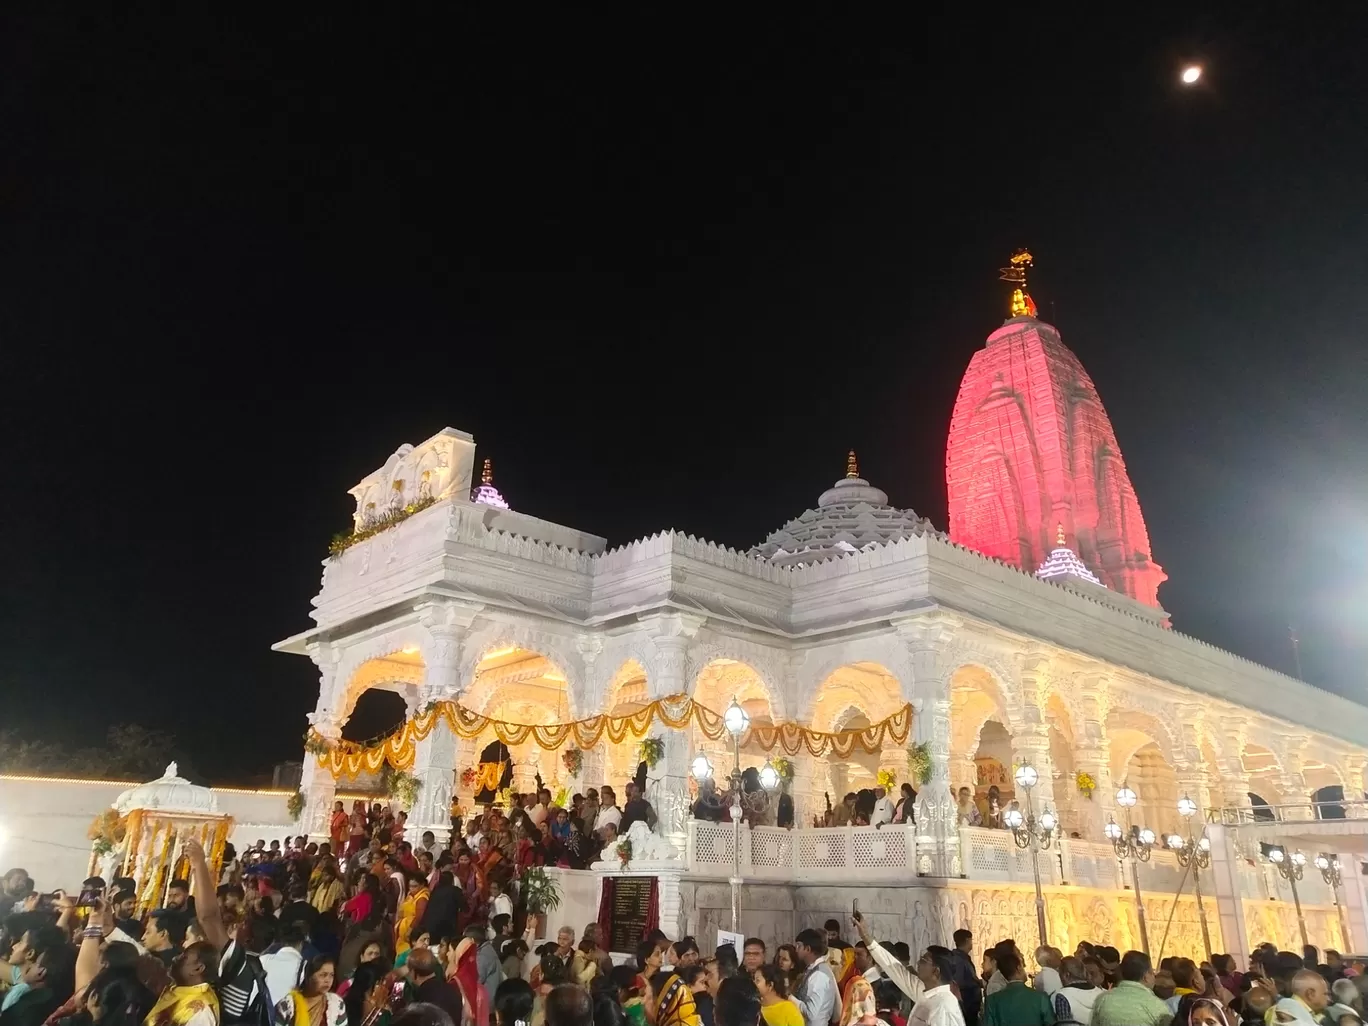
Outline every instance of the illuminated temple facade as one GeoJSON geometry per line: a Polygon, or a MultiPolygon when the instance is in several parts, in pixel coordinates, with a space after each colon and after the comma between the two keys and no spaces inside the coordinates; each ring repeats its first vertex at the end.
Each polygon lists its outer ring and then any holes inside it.
{"type": "MultiPolygon", "coordinates": [[[[487,471],[477,484],[475,440],[450,427],[416,446],[405,445],[353,490],[358,527],[388,507],[417,509],[401,522],[351,546],[326,563],[310,629],[276,646],[312,658],[321,676],[313,729],[336,740],[364,690],[378,687],[402,694],[411,715],[442,698],[500,720],[540,725],[636,710],[657,697],[684,694],[719,712],[735,697],[757,725],[792,721],[826,732],[877,723],[911,703],[914,741],[928,743],[932,773],[918,795],[915,827],[814,828],[827,800],[873,783],[880,768],[907,778],[905,746],[847,758],[793,757],[797,830],[695,822],[687,816],[688,766],[701,750],[723,774],[732,765],[728,745],[692,731],[660,731],[666,754],[651,774],[651,792],[679,865],[662,897],[662,927],[707,938],[727,921],[727,882],[735,862],[745,880],[741,929],[776,941],[849,908],[853,893],[882,936],[942,944],[959,925],[974,929],[979,946],[1013,935],[1029,946],[1037,934],[1030,854],[1015,847],[1011,832],[957,824],[954,790],[998,785],[1006,802],[1014,796],[1013,767],[1027,762],[1040,773],[1033,804],[1058,811],[1061,838],[1038,862],[1049,901],[1049,941],[1069,951],[1081,939],[1139,946],[1132,880],[1103,834],[1109,819],[1128,822],[1112,795],[1124,783],[1139,795],[1131,818],[1163,835],[1187,830],[1176,804],[1186,794],[1206,810],[1290,806],[1288,820],[1316,817],[1311,801],[1334,797],[1356,827],[1368,761],[1368,709],[1172,630],[1156,594],[1162,580],[1114,434],[1092,383],[1052,326],[1023,314],[993,333],[969,366],[954,413],[947,463],[950,534],[895,506],[854,464],[812,506],[745,553],[668,531],[609,550],[603,538],[537,518],[516,495],[503,500],[487,471]],[[1078,790],[1080,772],[1096,784],[1090,796],[1078,790]]],[[[1204,881],[1213,950],[1239,952],[1264,938],[1294,948],[1298,926],[1286,883],[1253,845],[1213,826],[1213,864],[1204,881]]],[[[424,781],[409,826],[446,836],[449,802],[490,738],[462,739],[440,726],[418,744],[412,772],[424,781]]],[[[1190,880],[1162,849],[1140,869],[1155,955],[1161,925],[1169,921],[1168,953],[1204,954],[1190,880]]],[[[576,790],[629,780],[637,764],[637,741],[587,750],[582,775],[571,781],[558,753],[512,745],[514,790],[530,790],[534,776],[576,790]]],[[[1367,944],[1356,860],[1339,892],[1307,876],[1300,895],[1312,942],[1361,951],[1367,944]]],[[[306,825],[321,835],[335,792],[355,789],[305,756],[306,825]]],[[[743,766],[761,766],[765,751],[743,749],[743,766]]]]}

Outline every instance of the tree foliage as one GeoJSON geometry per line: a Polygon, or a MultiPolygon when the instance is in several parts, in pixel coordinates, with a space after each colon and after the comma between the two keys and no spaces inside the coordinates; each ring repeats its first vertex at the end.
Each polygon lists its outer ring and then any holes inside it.
{"type": "Polygon", "coordinates": [[[193,771],[179,750],[175,737],[169,733],[132,724],[116,724],[108,727],[104,743],[96,746],[75,747],[59,742],[29,737],[26,732],[13,728],[0,730],[0,773],[86,777],[100,779],[143,781],[160,776],[169,761],[177,760],[181,777],[191,778],[193,771]]]}

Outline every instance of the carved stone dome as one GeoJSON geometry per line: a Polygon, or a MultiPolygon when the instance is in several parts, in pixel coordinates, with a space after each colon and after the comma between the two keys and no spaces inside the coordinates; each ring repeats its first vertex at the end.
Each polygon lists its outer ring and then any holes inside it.
{"type": "Polygon", "coordinates": [[[122,815],[127,815],[131,810],[138,809],[158,812],[215,817],[221,815],[216,796],[209,788],[193,784],[177,775],[177,763],[173,762],[168,765],[164,774],[161,778],[131,788],[121,793],[112,805],[122,815]]]}
{"type": "Polygon", "coordinates": [[[846,476],[821,495],[816,508],[808,510],[769,535],[764,542],[748,551],[750,555],[762,557],[780,565],[811,564],[934,530],[928,520],[918,517],[914,511],[889,506],[887,494],[859,476],[855,453],[848,454],[846,476]]]}
{"type": "Polygon", "coordinates": [[[1105,586],[1066,542],[1063,526],[1059,525],[1057,529],[1056,546],[1045,561],[1035,572],[1036,577],[1043,580],[1060,581],[1084,581],[1092,585],[1105,586]]]}

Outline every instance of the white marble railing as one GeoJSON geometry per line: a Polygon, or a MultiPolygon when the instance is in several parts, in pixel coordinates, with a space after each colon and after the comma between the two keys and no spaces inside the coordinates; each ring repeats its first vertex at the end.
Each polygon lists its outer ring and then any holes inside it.
{"type": "MultiPolygon", "coordinates": [[[[688,827],[687,871],[692,875],[728,878],[733,870],[733,852],[739,843],[739,871],[744,879],[775,882],[864,881],[904,881],[916,875],[915,826],[809,828],[783,829],[691,820],[688,827]]],[[[1039,872],[1042,885],[1069,885],[1105,890],[1131,890],[1133,883],[1130,865],[1119,860],[1110,843],[1063,838],[1039,855],[1039,872]]],[[[962,874],[967,879],[1032,885],[1032,853],[1017,846],[1010,830],[962,827],[959,832],[962,874]]],[[[1139,884],[1145,893],[1192,893],[1192,881],[1171,851],[1156,848],[1147,862],[1138,863],[1139,884]]],[[[1238,873],[1242,898],[1292,902],[1291,886],[1269,862],[1241,860],[1238,873]]],[[[1297,885],[1302,903],[1327,906],[1335,901],[1331,889],[1312,866],[1297,885]]],[[[1203,882],[1204,891],[1213,884],[1208,870],[1203,882]]]]}
{"type": "Polygon", "coordinates": [[[746,879],[785,881],[849,881],[855,873],[862,879],[887,879],[904,880],[915,875],[916,852],[914,828],[907,826],[778,829],[693,820],[689,821],[687,862],[691,874],[730,877],[739,838],[739,870],[746,879]]]}

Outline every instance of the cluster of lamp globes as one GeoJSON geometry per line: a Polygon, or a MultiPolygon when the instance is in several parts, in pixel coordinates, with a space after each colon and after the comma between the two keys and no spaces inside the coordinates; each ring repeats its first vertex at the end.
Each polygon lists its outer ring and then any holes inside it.
{"type": "MultiPolygon", "coordinates": [[[[731,703],[724,713],[723,720],[724,727],[734,740],[738,740],[749,729],[750,717],[734,697],[731,703]]],[[[780,783],[780,774],[768,758],[759,772],[759,781],[764,790],[771,791],[777,789],[780,783]]],[[[699,753],[691,763],[691,774],[699,783],[713,777],[713,766],[704,754],[699,753]]]]}

